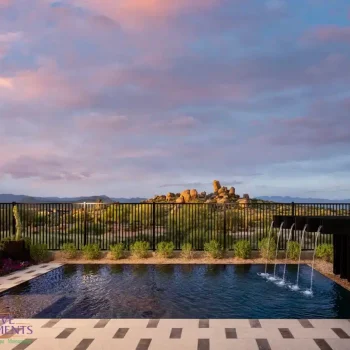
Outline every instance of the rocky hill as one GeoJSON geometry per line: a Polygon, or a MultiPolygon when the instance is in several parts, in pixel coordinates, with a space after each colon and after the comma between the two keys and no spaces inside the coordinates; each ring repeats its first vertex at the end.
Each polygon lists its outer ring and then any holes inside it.
{"type": "Polygon", "coordinates": [[[208,194],[205,192],[199,192],[195,189],[186,189],[180,193],[174,193],[170,192],[165,195],[155,195],[153,198],[143,201],[143,203],[162,202],[189,203],[238,203],[241,205],[247,205],[251,200],[248,194],[243,194],[242,198],[236,192],[235,188],[233,187],[228,188],[224,186],[222,186],[218,180],[213,180],[213,192],[208,194]]]}

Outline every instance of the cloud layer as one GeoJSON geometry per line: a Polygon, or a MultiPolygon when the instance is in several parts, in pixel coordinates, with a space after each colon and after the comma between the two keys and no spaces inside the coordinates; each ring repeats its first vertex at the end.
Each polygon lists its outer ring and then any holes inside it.
{"type": "Polygon", "coordinates": [[[177,191],[191,185],[210,192],[212,179],[217,178],[228,185],[236,185],[238,193],[250,193],[254,195],[302,195],[308,192],[321,196],[350,197],[350,188],[345,181],[349,178],[350,117],[350,29],[349,6],[346,1],[339,0],[335,9],[325,1],[296,1],[293,5],[287,1],[169,0],[64,0],[60,1],[38,0],[0,0],[0,191],[38,195],[72,195],[105,194],[113,196],[151,196],[162,187],[177,191]],[[299,3],[313,13],[312,20],[297,10],[299,3]]]}

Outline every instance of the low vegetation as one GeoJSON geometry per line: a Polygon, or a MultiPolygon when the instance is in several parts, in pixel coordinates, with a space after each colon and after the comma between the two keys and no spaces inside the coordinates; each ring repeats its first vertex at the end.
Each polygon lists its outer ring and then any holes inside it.
{"type": "Polygon", "coordinates": [[[137,241],[130,245],[131,256],[135,258],[144,259],[142,258],[147,258],[149,254],[149,252],[148,252],[150,247],[149,242],[145,241],[137,241]]]}
{"type": "Polygon", "coordinates": [[[223,254],[223,250],[219,242],[215,240],[211,240],[211,241],[204,244],[204,250],[208,258],[209,257],[214,259],[221,258],[222,258],[223,254]]]}
{"type": "Polygon", "coordinates": [[[316,249],[316,257],[323,260],[330,262],[333,262],[333,245],[331,244],[320,244],[322,245],[318,245],[316,249]]]}
{"type": "Polygon", "coordinates": [[[156,252],[159,257],[166,258],[171,258],[173,255],[174,248],[174,244],[171,242],[161,242],[157,244],[157,250],[156,252]]]}
{"type": "Polygon", "coordinates": [[[98,244],[87,244],[89,245],[85,245],[82,247],[83,257],[89,260],[99,259],[101,253],[100,248],[98,244]]]}
{"type": "Polygon", "coordinates": [[[300,245],[298,242],[294,241],[291,241],[287,243],[287,258],[292,260],[296,260],[299,258],[300,252],[300,245]]]}
{"type": "Polygon", "coordinates": [[[117,243],[119,244],[111,245],[110,248],[110,255],[112,258],[112,259],[116,260],[120,259],[124,257],[124,245],[121,243],[117,243]]]}
{"type": "Polygon", "coordinates": [[[190,243],[184,243],[181,247],[181,257],[185,259],[189,259],[193,258],[193,253],[192,244],[190,243]]]}
{"type": "Polygon", "coordinates": [[[78,251],[75,245],[76,244],[70,243],[66,243],[62,245],[62,249],[64,257],[68,258],[69,259],[73,259],[77,257],[78,253],[78,251]]]}
{"type": "Polygon", "coordinates": [[[267,237],[258,242],[258,246],[260,253],[261,257],[265,259],[272,259],[275,257],[276,247],[276,242],[274,238],[272,237],[269,238],[267,237]]]}
{"type": "Polygon", "coordinates": [[[31,244],[30,247],[30,255],[32,260],[37,263],[44,262],[48,261],[50,255],[46,244],[31,244]]]}
{"type": "Polygon", "coordinates": [[[251,245],[249,241],[245,240],[239,240],[241,241],[237,241],[234,246],[234,253],[236,257],[244,259],[247,259],[251,257],[251,245]]]}

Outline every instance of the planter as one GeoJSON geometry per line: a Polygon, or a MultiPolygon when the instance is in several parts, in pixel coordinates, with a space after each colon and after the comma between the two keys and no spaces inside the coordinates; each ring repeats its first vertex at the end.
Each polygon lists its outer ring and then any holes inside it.
{"type": "Polygon", "coordinates": [[[17,241],[7,241],[4,246],[3,252],[3,256],[4,258],[8,258],[17,261],[29,261],[30,259],[30,250],[25,247],[25,242],[24,240],[21,240],[17,241]]]}

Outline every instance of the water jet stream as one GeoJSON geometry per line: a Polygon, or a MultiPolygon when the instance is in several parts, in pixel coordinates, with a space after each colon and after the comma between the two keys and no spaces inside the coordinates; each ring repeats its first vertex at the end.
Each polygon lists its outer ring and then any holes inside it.
{"type": "Polygon", "coordinates": [[[311,274],[310,289],[310,291],[312,294],[313,280],[314,267],[315,257],[316,251],[318,238],[321,230],[322,229],[322,225],[321,224],[318,228],[317,233],[316,231],[315,245],[313,257],[312,269],[311,274]]]}
{"type": "Polygon", "coordinates": [[[277,256],[278,254],[279,244],[279,240],[282,230],[284,223],[283,221],[280,226],[280,229],[277,235],[277,243],[275,257],[274,274],[274,279],[276,275],[277,256]]]}
{"type": "Polygon", "coordinates": [[[269,258],[269,249],[270,245],[271,235],[273,228],[273,226],[274,222],[272,221],[269,232],[268,239],[267,254],[265,266],[265,277],[267,274],[267,266],[269,258]]]}
{"type": "Polygon", "coordinates": [[[306,229],[308,225],[306,224],[305,224],[302,234],[301,239],[299,244],[300,244],[299,258],[298,265],[297,275],[296,286],[299,287],[299,278],[300,268],[301,254],[304,242],[304,236],[306,229]]]}
{"type": "Polygon", "coordinates": [[[288,245],[290,241],[292,234],[293,229],[295,225],[295,223],[293,223],[290,229],[286,245],[285,252],[285,260],[283,276],[283,283],[285,282],[285,278],[286,268],[287,261],[288,245]]]}

